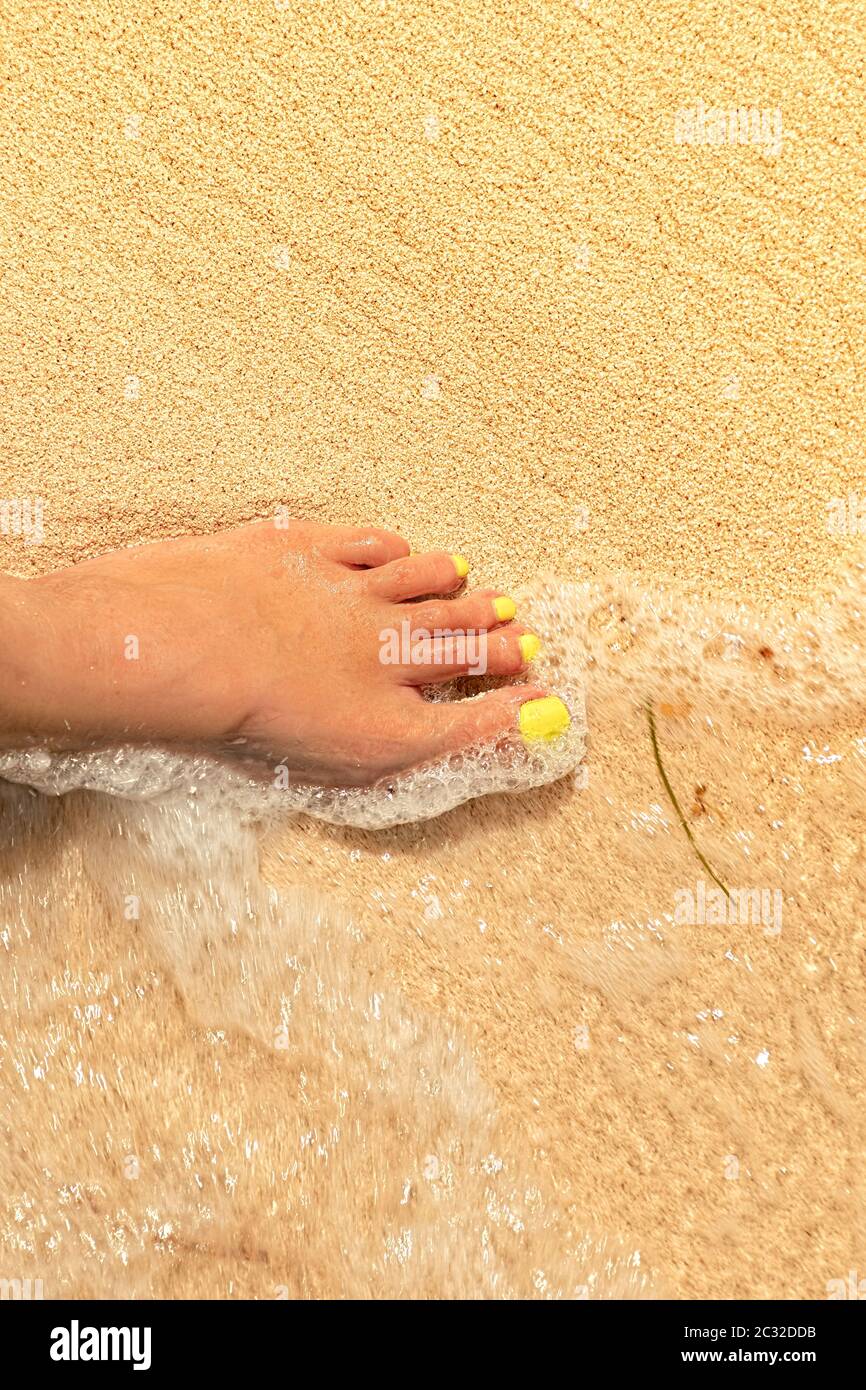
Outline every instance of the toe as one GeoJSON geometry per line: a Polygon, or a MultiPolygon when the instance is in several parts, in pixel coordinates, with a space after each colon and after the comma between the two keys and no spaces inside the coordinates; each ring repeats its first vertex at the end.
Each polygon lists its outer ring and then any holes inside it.
{"type": "Polygon", "coordinates": [[[502,688],[476,699],[451,703],[428,703],[424,705],[425,735],[430,759],[484,743],[522,740],[529,744],[555,741],[566,732],[571,722],[568,710],[564,703],[540,686],[525,685],[502,688]]]}
{"type": "Polygon", "coordinates": [[[384,566],[369,577],[370,588],[378,597],[394,602],[398,602],[427,595],[450,592],[458,588],[468,572],[468,563],[462,556],[443,552],[431,552],[398,559],[384,566]]]}
{"type": "Polygon", "coordinates": [[[512,675],[524,670],[542,654],[542,643],[535,634],[516,624],[510,624],[489,634],[487,640],[487,669],[490,674],[499,675],[512,675]]]}
{"type": "Polygon", "coordinates": [[[377,568],[387,566],[409,555],[410,547],[407,541],[395,533],[377,528],[341,528],[321,547],[325,554],[337,562],[353,568],[377,568]]]}
{"type": "Polygon", "coordinates": [[[483,631],[511,621],[516,615],[516,604],[510,597],[494,589],[475,591],[452,600],[432,600],[412,605],[411,609],[399,611],[397,620],[407,616],[413,629],[421,629],[431,632],[454,632],[483,631]]]}
{"type": "Polygon", "coordinates": [[[523,671],[540,652],[541,644],[535,635],[515,626],[511,625],[491,632],[475,629],[460,631],[414,629],[402,645],[398,677],[406,683],[415,685],[438,684],[461,676],[514,675],[523,671]]]}

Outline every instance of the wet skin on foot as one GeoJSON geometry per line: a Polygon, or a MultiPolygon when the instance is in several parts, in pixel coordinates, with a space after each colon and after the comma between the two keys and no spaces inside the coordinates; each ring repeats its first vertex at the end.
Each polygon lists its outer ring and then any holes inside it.
{"type": "Polygon", "coordinates": [[[54,638],[53,650],[38,651],[24,681],[32,718],[4,713],[0,741],[11,747],[20,721],[38,726],[29,732],[63,747],[73,741],[126,739],[225,744],[245,739],[250,750],[278,760],[299,778],[327,785],[363,786],[474,744],[521,737],[529,743],[559,737],[570,724],[566,706],[539,685],[505,686],[471,701],[430,703],[422,688],[480,671],[499,676],[523,674],[542,648],[538,638],[518,623],[515,601],[497,590],[463,588],[470,564],[462,555],[445,551],[412,554],[403,537],[385,530],[268,521],[209,536],[184,538],[115,552],[38,579],[23,581],[34,620],[44,619],[54,638]]]}

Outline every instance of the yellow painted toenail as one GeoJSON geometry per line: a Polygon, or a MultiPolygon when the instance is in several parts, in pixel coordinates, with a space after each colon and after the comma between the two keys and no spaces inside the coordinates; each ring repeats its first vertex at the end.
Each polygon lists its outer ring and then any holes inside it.
{"type": "Polygon", "coordinates": [[[519,646],[524,663],[529,663],[536,659],[542,649],[542,645],[540,639],[534,634],[529,633],[522,635],[519,639],[519,646]]]}
{"type": "Polygon", "coordinates": [[[564,703],[554,695],[530,701],[522,705],[519,712],[519,728],[524,739],[528,742],[543,740],[551,740],[563,734],[570,724],[570,715],[564,703]]]}
{"type": "Polygon", "coordinates": [[[461,579],[465,578],[469,571],[469,563],[461,554],[453,554],[452,557],[458,577],[461,579]]]}
{"type": "Polygon", "coordinates": [[[493,607],[497,620],[501,622],[508,622],[514,618],[517,610],[514,600],[507,596],[500,596],[493,600],[493,607]]]}

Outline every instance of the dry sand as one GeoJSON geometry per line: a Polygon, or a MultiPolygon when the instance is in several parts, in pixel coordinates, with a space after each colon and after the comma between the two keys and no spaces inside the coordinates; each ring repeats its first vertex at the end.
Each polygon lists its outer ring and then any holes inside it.
{"type": "MultiPolygon", "coordinates": [[[[4,101],[3,496],[45,498],[45,543],[0,537],[3,564],[24,575],[145,539],[228,526],[287,502],[305,516],[394,526],[413,544],[466,552],[476,581],[516,589],[543,571],[584,579],[627,570],[645,585],[669,575],[709,597],[798,603],[829,582],[855,543],[827,534],[827,502],[862,487],[862,310],[862,57],[851,4],[821,15],[804,5],[645,7],[626,4],[347,3],[318,7],[260,2],[244,7],[161,4],[124,22],[109,4],[36,11],[16,2],[7,21],[4,101]],[[775,158],[752,145],[702,149],[674,142],[674,113],[699,101],[782,110],[784,148],[775,158]]],[[[677,1296],[823,1297],[826,1281],[866,1265],[861,1172],[865,995],[857,913],[862,818],[846,831],[847,890],[826,877],[841,853],[820,813],[800,819],[804,886],[835,898],[817,933],[808,913],[733,966],[719,937],[705,933],[680,957],[611,973],[604,953],[612,922],[635,923],[659,901],[653,864],[626,833],[623,882],[597,869],[608,831],[603,808],[651,807],[660,791],[642,725],[595,711],[591,802],[570,785],[462,809],[438,822],[376,838],[299,822],[269,844],[266,863],[277,882],[323,888],[381,943],[388,971],[409,999],[462,1023],[507,1123],[524,1134],[556,1189],[610,1236],[622,1236],[677,1296]],[[712,1008],[736,1018],[737,1062],[712,1030],[712,1008]],[[556,964],[557,935],[573,947],[567,971],[556,964]],[[589,1027],[591,1046],[574,1048],[577,1026],[589,1027]]],[[[801,736],[767,735],[713,788],[723,822],[777,790],[779,816],[793,814],[779,770],[801,769],[801,736]]],[[[678,785],[706,782],[706,765],[670,719],[664,731],[678,785]]],[[[174,1291],[227,1293],[221,1272],[218,1288],[181,1250],[171,1267],[174,1291]]],[[[658,873],[684,883],[674,847],[658,873]]]]}

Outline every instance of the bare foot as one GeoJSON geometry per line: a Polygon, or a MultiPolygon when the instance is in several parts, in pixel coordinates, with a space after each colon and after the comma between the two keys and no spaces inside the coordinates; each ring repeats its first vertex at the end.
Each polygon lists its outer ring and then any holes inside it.
{"type": "Polygon", "coordinates": [[[514,674],[524,671],[538,647],[537,639],[514,621],[514,602],[492,589],[455,595],[469,567],[461,557],[443,552],[411,555],[404,539],[387,531],[292,522],[282,528],[271,520],[207,537],[186,538],[115,552],[35,580],[4,580],[2,601],[14,634],[27,623],[32,636],[26,654],[16,647],[14,669],[0,676],[0,733],[5,746],[38,740],[69,747],[86,741],[137,740],[225,745],[244,738],[249,750],[278,761],[298,778],[328,785],[360,786],[475,743],[500,738],[550,738],[562,733],[570,721],[565,706],[536,685],[503,688],[472,702],[430,703],[419,688],[469,673],[514,674]]]}

